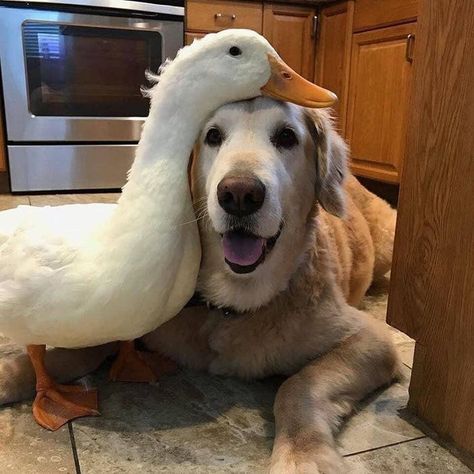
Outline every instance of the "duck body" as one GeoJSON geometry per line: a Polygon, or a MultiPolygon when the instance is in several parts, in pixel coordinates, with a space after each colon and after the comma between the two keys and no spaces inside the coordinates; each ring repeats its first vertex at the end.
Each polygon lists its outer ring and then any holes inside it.
{"type": "MultiPolygon", "coordinates": [[[[150,114],[144,128],[134,164],[117,205],[80,205],[51,208],[20,208],[0,213],[0,228],[4,229],[0,240],[0,333],[23,345],[44,344],[58,347],[73,348],[95,345],[115,340],[130,340],[152,330],[176,314],[193,294],[200,262],[200,242],[189,189],[187,174],[187,162],[199,129],[194,117],[185,117],[175,95],[154,94],[150,114]]],[[[157,88],[163,91],[165,81],[164,76],[157,88]]]]}
{"type": "MultiPolygon", "coordinates": [[[[114,220],[119,205],[111,204],[78,204],[54,207],[21,207],[0,213],[0,327],[3,334],[22,344],[42,344],[71,348],[100,344],[108,341],[133,339],[156,327],[163,320],[178,312],[182,303],[193,291],[200,257],[199,238],[192,223],[180,229],[148,229],[148,240],[144,231],[140,232],[134,224],[129,225],[109,246],[102,240],[107,226],[114,220]],[[144,244],[137,243],[135,251],[124,257],[120,241],[127,239],[126,233],[138,231],[144,244]],[[186,262],[186,271],[180,271],[180,262],[183,258],[186,262]],[[169,242],[163,255],[163,242],[169,242]],[[155,266],[147,273],[144,266],[155,266]],[[175,290],[175,283],[182,291],[175,290]]],[[[194,218],[185,211],[180,214],[189,222],[194,218]]]]}

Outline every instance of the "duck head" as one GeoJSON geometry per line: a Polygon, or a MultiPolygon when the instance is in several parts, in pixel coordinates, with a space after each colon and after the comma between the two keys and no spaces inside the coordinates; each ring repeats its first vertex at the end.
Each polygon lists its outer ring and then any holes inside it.
{"type": "MultiPolygon", "coordinates": [[[[199,95],[217,107],[225,103],[256,97],[264,94],[278,99],[313,108],[330,106],[338,99],[335,94],[306,80],[284,63],[266,39],[254,31],[242,29],[230,29],[213,34],[209,34],[180,51],[175,61],[170,64],[169,69],[173,69],[175,81],[180,74],[185,75],[195,97],[199,95]]],[[[168,67],[161,75],[168,76],[168,67]]]]}

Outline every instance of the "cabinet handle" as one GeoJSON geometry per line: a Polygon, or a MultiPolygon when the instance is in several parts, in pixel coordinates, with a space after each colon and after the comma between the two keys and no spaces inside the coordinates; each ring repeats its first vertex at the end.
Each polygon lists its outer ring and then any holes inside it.
{"type": "Polygon", "coordinates": [[[228,18],[232,21],[236,20],[236,15],[234,14],[230,14],[216,13],[214,16],[216,20],[221,19],[228,18]]]}
{"type": "Polygon", "coordinates": [[[313,16],[312,30],[311,34],[311,38],[315,38],[317,37],[318,29],[319,17],[316,15],[313,16]]]}
{"type": "Polygon", "coordinates": [[[405,56],[407,61],[411,63],[413,62],[413,51],[414,47],[415,35],[413,34],[408,34],[407,37],[406,47],[405,56]]]}

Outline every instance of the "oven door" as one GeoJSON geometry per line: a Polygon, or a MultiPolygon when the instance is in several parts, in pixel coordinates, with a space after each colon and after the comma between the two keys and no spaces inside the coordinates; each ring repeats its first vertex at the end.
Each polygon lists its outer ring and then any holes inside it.
{"type": "Polygon", "coordinates": [[[183,42],[183,20],[142,19],[9,8],[0,8],[0,55],[5,103],[8,142],[131,142],[139,140],[143,120],[148,114],[148,101],[140,92],[141,85],[146,87],[145,70],[156,71],[167,57],[174,57],[183,42]]]}

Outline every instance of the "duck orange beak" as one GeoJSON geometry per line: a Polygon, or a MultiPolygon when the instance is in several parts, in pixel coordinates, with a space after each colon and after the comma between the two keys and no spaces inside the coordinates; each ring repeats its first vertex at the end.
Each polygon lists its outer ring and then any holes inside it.
{"type": "Polygon", "coordinates": [[[271,69],[271,75],[269,80],[261,89],[262,93],[266,95],[277,99],[294,103],[303,106],[313,108],[319,108],[328,107],[334,104],[338,97],[332,92],[316,85],[305,79],[293,70],[280,59],[268,53],[268,58],[271,69]]]}

